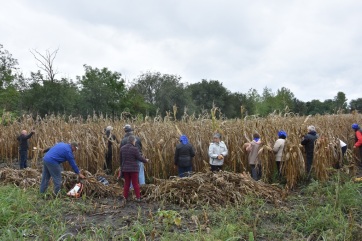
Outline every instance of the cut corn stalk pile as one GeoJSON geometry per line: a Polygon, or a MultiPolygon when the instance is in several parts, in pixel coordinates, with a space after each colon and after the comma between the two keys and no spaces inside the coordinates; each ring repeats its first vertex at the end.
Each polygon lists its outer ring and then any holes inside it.
{"type": "MultiPolygon", "coordinates": [[[[39,187],[41,180],[41,173],[35,169],[28,168],[20,170],[13,169],[9,168],[2,168],[0,171],[0,179],[1,183],[6,184],[14,184],[18,186],[23,188],[32,187],[39,187]]],[[[111,176],[107,176],[107,180],[111,183],[107,186],[97,180],[97,175],[93,175],[88,172],[82,172],[87,178],[80,181],[84,184],[83,195],[95,197],[115,197],[120,195],[121,191],[120,185],[116,182],[115,178],[111,176]]],[[[63,188],[69,190],[73,188],[75,184],[79,182],[78,176],[74,172],[68,171],[62,172],[63,188]]]]}
{"type": "Polygon", "coordinates": [[[81,182],[84,184],[83,193],[84,194],[88,196],[97,197],[115,197],[120,195],[121,191],[121,190],[120,186],[112,176],[107,176],[107,180],[108,180],[110,184],[109,185],[105,185],[97,180],[96,175],[93,176],[91,173],[84,171],[82,174],[86,176],[86,179],[83,179],[79,181],[78,177],[74,172],[68,171],[64,171],[63,173],[62,171],[63,182],[63,186],[68,190],[69,190],[74,187],[75,183],[81,182]]]}
{"type": "Polygon", "coordinates": [[[36,185],[39,185],[40,181],[40,174],[37,170],[28,168],[26,169],[21,170],[17,170],[9,168],[5,167],[7,168],[4,168],[0,169],[0,179],[1,183],[6,184],[14,184],[20,187],[24,188],[28,187],[32,187],[36,185]]]}
{"type": "Polygon", "coordinates": [[[159,179],[155,180],[156,184],[152,185],[147,185],[141,186],[142,193],[145,195],[147,200],[158,201],[164,201],[188,207],[206,205],[208,204],[214,206],[237,205],[243,203],[245,195],[251,194],[277,205],[281,203],[285,197],[286,193],[281,189],[275,186],[261,182],[254,181],[249,174],[243,173],[234,173],[221,171],[217,173],[210,172],[204,173],[196,173],[190,177],[182,178],[175,177],[174,179],[163,180],[159,179]]]}

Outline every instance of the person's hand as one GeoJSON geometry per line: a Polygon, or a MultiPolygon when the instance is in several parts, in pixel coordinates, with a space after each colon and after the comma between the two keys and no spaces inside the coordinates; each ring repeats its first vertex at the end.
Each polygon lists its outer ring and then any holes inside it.
{"type": "Polygon", "coordinates": [[[150,160],[148,159],[146,159],[147,162],[146,163],[150,162],[150,160]]]}
{"type": "Polygon", "coordinates": [[[356,149],[356,146],[353,146],[354,149],[356,149]]]}
{"type": "Polygon", "coordinates": [[[217,158],[220,160],[223,159],[223,155],[221,154],[219,155],[218,156],[217,158]]]}
{"type": "Polygon", "coordinates": [[[83,174],[79,173],[78,175],[81,179],[85,179],[86,178],[83,174]]]}

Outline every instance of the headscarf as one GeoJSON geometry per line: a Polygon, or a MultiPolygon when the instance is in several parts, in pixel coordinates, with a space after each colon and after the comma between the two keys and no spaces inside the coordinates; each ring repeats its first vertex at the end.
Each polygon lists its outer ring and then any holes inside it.
{"type": "Polygon", "coordinates": [[[353,123],[355,124],[352,124],[352,129],[357,130],[360,128],[358,124],[357,123],[353,123]]]}
{"type": "Polygon", "coordinates": [[[181,135],[180,138],[180,142],[184,144],[188,144],[189,143],[188,139],[186,135],[181,135]]]}
{"type": "Polygon", "coordinates": [[[285,139],[287,137],[287,133],[283,130],[282,130],[278,132],[278,137],[283,137],[284,135],[285,139]]]}

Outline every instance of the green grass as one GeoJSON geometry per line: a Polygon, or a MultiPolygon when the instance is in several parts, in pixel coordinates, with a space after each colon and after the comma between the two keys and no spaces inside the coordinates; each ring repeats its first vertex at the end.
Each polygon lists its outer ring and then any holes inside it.
{"type": "Polygon", "coordinates": [[[343,177],[336,175],[328,181],[323,183],[315,181],[290,195],[286,202],[277,207],[253,196],[246,196],[243,204],[236,207],[231,206],[219,208],[205,206],[195,209],[186,209],[164,205],[160,205],[159,210],[143,210],[139,208],[131,218],[121,213],[110,221],[98,222],[92,221],[95,200],[88,199],[50,198],[40,195],[38,189],[21,189],[13,185],[0,186],[0,240],[153,240],[208,240],[212,241],[221,240],[305,240],[313,235],[314,240],[362,240],[362,232],[361,228],[362,218],[362,184],[354,183],[343,177]]]}

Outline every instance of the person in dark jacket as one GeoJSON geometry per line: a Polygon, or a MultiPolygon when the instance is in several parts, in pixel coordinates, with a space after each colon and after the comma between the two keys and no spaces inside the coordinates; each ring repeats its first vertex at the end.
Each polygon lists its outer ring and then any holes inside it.
{"type": "Polygon", "coordinates": [[[140,189],[138,181],[139,167],[138,161],[146,163],[150,161],[144,158],[141,154],[136,146],[136,138],[133,134],[128,137],[128,143],[121,147],[120,156],[121,171],[125,180],[123,193],[123,197],[127,200],[129,195],[130,185],[132,181],[136,196],[138,202],[140,200],[140,189]]]}
{"type": "Polygon", "coordinates": [[[46,153],[43,159],[43,166],[42,177],[40,187],[40,193],[44,193],[47,190],[50,178],[52,177],[54,186],[54,194],[57,195],[61,188],[62,180],[61,172],[62,168],[61,167],[61,163],[68,161],[74,172],[79,175],[80,178],[86,178],[80,172],[76,164],[73,153],[78,149],[78,143],[72,142],[71,144],[60,142],[50,148],[48,148],[46,153]]]}
{"type": "Polygon", "coordinates": [[[105,137],[107,141],[107,149],[105,155],[105,160],[104,169],[108,175],[112,173],[112,164],[113,154],[112,147],[114,142],[120,143],[119,142],[115,135],[110,132],[114,129],[113,128],[112,126],[107,126],[105,130],[105,137]]]}
{"type": "Polygon", "coordinates": [[[28,135],[26,130],[22,130],[21,133],[21,135],[17,137],[17,139],[19,142],[19,147],[20,165],[20,169],[28,168],[27,167],[28,149],[29,146],[28,141],[33,135],[35,132],[33,129],[30,134],[29,133],[28,135]]]}
{"type": "MultiPolygon", "coordinates": [[[[125,135],[121,142],[121,147],[127,144],[128,142],[128,137],[132,135],[134,135],[133,132],[131,125],[127,124],[124,127],[125,135]]],[[[145,183],[145,175],[144,166],[143,162],[140,161],[138,162],[139,166],[139,183],[140,185],[144,185],[145,183]]],[[[139,137],[135,136],[136,140],[136,144],[135,145],[138,149],[141,155],[142,155],[142,145],[141,141],[139,137]]],[[[133,189],[133,185],[131,183],[131,189],[133,189]]]]}
{"type": "Polygon", "coordinates": [[[301,144],[305,147],[306,157],[306,170],[309,177],[313,161],[314,154],[314,150],[315,142],[316,141],[318,137],[315,127],[311,125],[307,127],[308,132],[303,138],[301,142],[301,144]]]}
{"type": "Polygon", "coordinates": [[[192,159],[195,155],[194,147],[190,144],[186,135],[181,135],[180,138],[180,142],[176,147],[174,159],[174,163],[178,168],[178,174],[181,178],[186,176],[190,173],[192,172],[192,159]]]}

